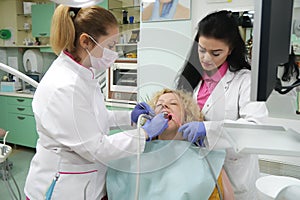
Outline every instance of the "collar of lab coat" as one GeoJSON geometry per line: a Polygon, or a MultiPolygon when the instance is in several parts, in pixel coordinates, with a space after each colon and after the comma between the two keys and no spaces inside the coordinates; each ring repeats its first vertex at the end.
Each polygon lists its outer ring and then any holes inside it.
{"type": "Polygon", "coordinates": [[[59,56],[68,63],[66,66],[77,74],[81,77],[87,80],[94,80],[98,81],[95,79],[94,78],[94,72],[89,68],[85,67],[74,60],[64,52],[62,51],[59,56]]]}
{"type": "MultiPolygon", "coordinates": [[[[224,99],[224,95],[228,88],[230,83],[234,77],[234,75],[235,73],[230,71],[228,68],[227,71],[221,80],[220,80],[215,88],[205,103],[203,108],[202,109],[202,113],[205,115],[214,104],[218,101],[222,99],[224,99]]],[[[197,99],[198,92],[202,82],[202,79],[194,90],[194,99],[197,99]]]]}

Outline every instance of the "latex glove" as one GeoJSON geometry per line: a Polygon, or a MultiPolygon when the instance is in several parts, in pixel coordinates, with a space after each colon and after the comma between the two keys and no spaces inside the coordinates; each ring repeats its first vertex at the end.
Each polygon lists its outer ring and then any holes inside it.
{"type": "Polygon", "coordinates": [[[137,123],[138,119],[138,117],[142,114],[146,114],[152,116],[156,115],[153,113],[155,113],[152,109],[147,103],[143,102],[140,103],[138,103],[132,111],[131,114],[131,121],[135,123],[137,123]]]}
{"type": "Polygon", "coordinates": [[[161,16],[160,13],[160,0],[156,0],[154,3],[154,6],[152,12],[152,16],[150,17],[150,21],[158,21],[162,20],[173,19],[173,18],[175,14],[178,3],[178,0],[173,0],[169,3],[164,3],[162,7],[161,16]]]}
{"type": "Polygon", "coordinates": [[[168,128],[168,122],[169,120],[165,118],[163,113],[161,113],[157,115],[152,119],[147,121],[144,126],[141,127],[145,130],[149,137],[147,140],[147,141],[151,141],[152,139],[153,138],[159,135],[167,128],[168,128]]]}
{"type": "Polygon", "coordinates": [[[183,125],[178,129],[178,132],[182,132],[183,134],[183,138],[188,140],[189,141],[193,143],[198,142],[202,146],[204,138],[205,138],[206,134],[206,130],[203,122],[192,121],[194,122],[190,122],[183,125]]]}

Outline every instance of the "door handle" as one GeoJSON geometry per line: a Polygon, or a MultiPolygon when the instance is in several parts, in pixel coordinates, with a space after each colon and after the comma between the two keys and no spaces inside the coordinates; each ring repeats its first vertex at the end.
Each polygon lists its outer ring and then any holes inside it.
{"type": "Polygon", "coordinates": [[[24,120],[25,118],[26,117],[18,116],[16,117],[20,120],[24,120]]]}
{"type": "Polygon", "coordinates": [[[17,110],[20,111],[24,111],[25,109],[26,108],[22,108],[18,107],[17,110]]]}

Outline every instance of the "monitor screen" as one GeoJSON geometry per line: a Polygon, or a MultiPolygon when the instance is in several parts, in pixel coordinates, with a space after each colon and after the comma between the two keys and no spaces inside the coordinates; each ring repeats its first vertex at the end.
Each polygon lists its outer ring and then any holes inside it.
{"type": "Polygon", "coordinates": [[[252,63],[251,96],[251,100],[256,101],[266,101],[273,90],[276,82],[278,65],[288,62],[288,58],[290,51],[290,42],[292,22],[293,6],[293,0],[255,0],[254,21],[253,38],[252,63]]]}

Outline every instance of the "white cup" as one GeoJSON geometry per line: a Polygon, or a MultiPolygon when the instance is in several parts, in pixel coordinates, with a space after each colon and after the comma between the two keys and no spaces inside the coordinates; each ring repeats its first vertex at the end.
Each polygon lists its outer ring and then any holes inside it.
{"type": "Polygon", "coordinates": [[[25,31],[26,30],[30,30],[30,23],[24,23],[23,27],[25,31]]]}

